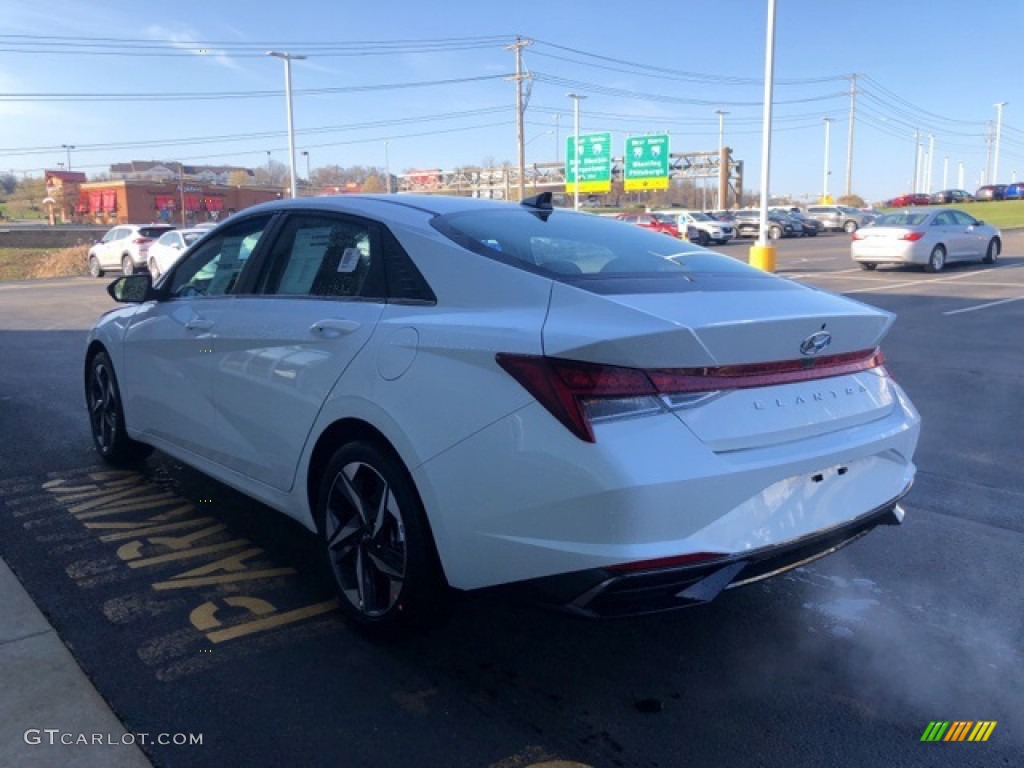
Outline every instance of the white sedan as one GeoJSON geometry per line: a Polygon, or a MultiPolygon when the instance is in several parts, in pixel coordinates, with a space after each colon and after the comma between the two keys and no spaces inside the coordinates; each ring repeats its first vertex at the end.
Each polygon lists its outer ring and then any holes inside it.
{"type": "Polygon", "coordinates": [[[90,333],[84,364],[86,400],[95,448],[111,464],[139,461],[156,447],[294,518],[317,533],[347,617],[371,634],[395,634],[432,620],[450,588],[468,590],[513,583],[581,615],[606,616],[657,611],[706,602],[726,588],[756,581],[834,551],[879,524],[901,522],[900,500],[913,482],[919,415],[885,368],[879,345],[894,319],[886,312],[753,269],[730,258],[621,222],[552,208],[547,192],[520,204],[437,196],[351,196],[277,201],[245,210],[198,243],[153,287],[147,274],[118,279],[110,295],[130,305],[105,315],[90,333]]]}
{"type": "Polygon", "coordinates": [[[921,265],[929,272],[940,272],[949,262],[964,261],[980,261],[986,264],[994,264],[1001,250],[1001,234],[998,229],[956,209],[943,208],[930,210],[910,209],[882,215],[873,225],[859,229],[852,235],[851,254],[853,259],[862,269],[873,270],[880,264],[921,265]]]}
{"type": "Polygon", "coordinates": [[[194,229],[172,230],[165,233],[154,243],[149,246],[147,266],[154,281],[170,267],[182,254],[187,248],[207,233],[207,229],[194,229]]]}

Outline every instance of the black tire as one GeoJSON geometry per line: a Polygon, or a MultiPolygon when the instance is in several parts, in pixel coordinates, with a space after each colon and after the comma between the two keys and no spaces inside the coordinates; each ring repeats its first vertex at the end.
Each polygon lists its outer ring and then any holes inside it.
{"type": "Polygon", "coordinates": [[[429,627],[444,615],[448,590],[427,518],[411,477],[399,459],[373,442],[359,440],[343,445],[334,453],[321,479],[315,512],[323,557],[337,589],[341,611],[360,630],[376,639],[391,639],[429,627]]]}
{"type": "Polygon", "coordinates": [[[819,231],[815,230],[808,230],[805,234],[810,237],[816,237],[819,231]]]}
{"type": "Polygon", "coordinates": [[[944,269],[946,260],[946,249],[941,245],[936,245],[929,256],[929,260],[925,267],[925,272],[934,273],[940,272],[944,269]]]}
{"type": "Polygon", "coordinates": [[[777,226],[769,227],[768,233],[771,240],[777,240],[781,238],[783,234],[783,230],[777,226]]]}
{"type": "Polygon", "coordinates": [[[129,438],[126,430],[120,392],[112,364],[106,352],[100,351],[90,359],[85,383],[87,407],[94,446],[102,459],[109,464],[116,466],[130,466],[143,460],[152,453],[153,447],[129,438]]]}
{"type": "Polygon", "coordinates": [[[844,231],[848,234],[853,234],[858,228],[858,224],[854,221],[850,220],[845,223],[843,227],[844,231]]]}
{"type": "Polygon", "coordinates": [[[877,265],[876,263],[866,262],[858,262],[859,267],[863,270],[872,271],[876,269],[877,265]]]}
{"type": "Polygon", "coordinates": [[[121,263],[123,275],[132,275],[135,271],[135,266],[133,261],[129,255],[125,254],[122,258],[121,263]]]}
{"type": "Polygon", "coordinates": [[[1000,245],[997,238],[992,238],[989,243],[982,261],[986,264],[994,264],[999,256],[1000,250],[1000,245]]]}
{"type": "Polygon", "coordinates": [[[93,278],[100,278],[104,276],[105,272],[103,268],[102,268],[98,259],[95,255],[90,255],[88,263],[89,273],[93,278]]]}
{"type": "Polygon", "coordinates": [[[709,234],[705,231],[701,230],[698,235],[698,244],[701,246],[706,246],[710,243],[710,238],[709,234]]]}
{"type": "Polygon", "coordinates": [[[160,271],[154,258],[150,258],[148,262],[148,270],[150,274],[153,281],[155,282],[160,275],[160,271]]]}

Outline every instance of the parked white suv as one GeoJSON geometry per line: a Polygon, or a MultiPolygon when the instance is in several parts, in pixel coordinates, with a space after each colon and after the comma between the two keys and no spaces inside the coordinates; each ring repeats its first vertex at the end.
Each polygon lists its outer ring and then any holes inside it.
{"type": "Polygon", "coordinates": [[[164,224],[141,225],[126,224],[116,226],[106,233],[102,239],[88,251],[88,264],[90,274],[95,277],[102,277],[107,269],[120,269],[124,275],[130,274],[146,266],[148,247],[157,238],[175,227],[164,224]]]}
{"type": "Polygon", "coordinates": [[[655,212],[657,213],[672,216],[680,232],[695,228],[698,233],[696,240],[702,247],[712,241],[718,244],[725,244],[736,235],[736,230],[731,223],[717,220],[705,213],[686,210],[673,209],[655,212]]]}

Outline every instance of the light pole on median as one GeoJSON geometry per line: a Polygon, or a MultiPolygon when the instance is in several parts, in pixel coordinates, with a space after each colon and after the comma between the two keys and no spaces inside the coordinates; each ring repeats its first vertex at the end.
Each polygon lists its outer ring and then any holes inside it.
{"type": "MultiPolygon", "coordinates": [[[[574,210],[579,211],[580,158],[579,134],[580,110],[579,101],[587,96],[574,93],[568,93],[567,97],[574,100],[574,143],[572,165],[574,172],[574,210]]],[[[568,166],[570,161],[567,155],[566,161],[568,166]]]]}
{"type": "Polygon", "coordinates": [[[757,243],[750,250],[750,264],[767,272],[775,272],[775,248],[768,245],[768,234],[767,219],[769,200],[771,134],[773,97],[775,30],[776,6],[775,0],[768,0],[764,86],[762,137],[759,233],[757,243]]]}
{"type": "Polygon", "coordinates": [[[830,126],[832,119],[827,117],[823,119],[825,127],[824,148],[824,159],[823,188],[821,203],[828,204],[828,194],[830,169],[829,168],[830,140],[830,126]]]}
{"type": "Polygon", "coordinates": [[[998,183],[998,170],[1002,116],[1003,108],[1009,102],[1000,102],[994,104],[997,110],[997,114],[995,138],[994,157],[992,177],[990,183],[994,184],[998,183]]]}
{"type": "Polygon", "coordinates": [[[290,192],[293,199],[297,197],[295,150],[293,118],[292,94],[291,85],[291,61],[307,59],[306,55],[292,54],[274,51],[268,51],[266,55],[282,59],[285,63],[285,88],[290,171],[290,192]]]}

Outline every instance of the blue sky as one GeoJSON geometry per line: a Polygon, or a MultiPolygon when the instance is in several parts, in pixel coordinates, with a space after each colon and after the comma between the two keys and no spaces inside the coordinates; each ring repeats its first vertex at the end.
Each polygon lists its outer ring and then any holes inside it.
{"type": "MultiPolygon", "coordinates": [[[[674,3],[550,0],[546,3],[440,2],[253,1],[151,3],[6,0],[0,32],[0,171],[40,172],[66,160],[62,144],[73,144],[72,168],[98,174],[114,162],[151,159],[258,166],[271,157],[287,163],[282,63],[261,54],[269,48],[310,55],[292,66],[297,150],[308,150],[312,168],[327,164],[384,166],[386,144],[390,169],[444,168],[515,159],[514,87],[502,77],[514,71],[514,56],[503,47],[517,34],[537,41],[524,52],[525,67],[535,75],[526,114],[527,162],[554,161],[573,125],[569,90],[582,93],[581,132],[611,131],[617,155],[627,134],[670,131],[672,151],[708,151],[718,147],[718,109],[725,109],[725,141],[746,164],[745,188],[758,189],[767,0],[690,0],[674,3]],[[97,100],[128,92],[162,99],[97,100]],[[168,101],[182,92],[198,96],[168,101]]],[[[989,0],[972,4],[947,0],[833,2],[778,0],[771,192],[812,198],[822,190],[825,116],[831,118],[830,193],[845,189],[850,73],[860,74],[852,190],[873,201],[910,190],[915,158],[914,129],[935,137],[931,190],[942,189],[944,158],[948,158],[947,186],[957,186],[958,165],[964,163],[964,188],[975,190],[986,159],[985,131],[1005,100],[997,180],[1024,179],[1024,90],[1016,57],[1024,24],[1023,0],[989,0]]],[[[300,176],[305,174],[305,157],[298,155],[300,176]]]]}

